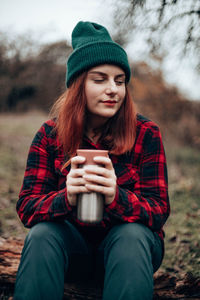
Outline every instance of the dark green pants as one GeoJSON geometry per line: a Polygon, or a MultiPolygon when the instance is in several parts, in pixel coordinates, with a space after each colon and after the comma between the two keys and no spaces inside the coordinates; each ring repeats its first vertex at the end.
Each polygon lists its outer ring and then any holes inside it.
{"type": "Polygon", "coordinates": [[[26,238],[18,271],[15,288],[14,300],[60,300],[63,298],[64,280],[81,280],[88,277],[94,272],[98,280],[104,279],[103,294],[103,300],[139,300],[152,299],[153,291],[153,273],[160,267],[163,252],[161,242],[158,236],[142,224],[134,223],[129,223],[118,225],[112,228],[104,239],[97,248],[92,247],[83,237],[75,227],[68,222],[59,223],[45,222],[36,225],[32,228],[26,238]]]}

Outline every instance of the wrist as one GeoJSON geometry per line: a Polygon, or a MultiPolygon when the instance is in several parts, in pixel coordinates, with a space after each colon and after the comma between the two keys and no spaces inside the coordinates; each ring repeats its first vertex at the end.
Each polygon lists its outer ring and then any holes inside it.
{"type": "Polygon", "coordinates": [[[73,207],[77,205],[77,195],[71,195],[67,194],[67,198],[69,205],[73,207]]]}

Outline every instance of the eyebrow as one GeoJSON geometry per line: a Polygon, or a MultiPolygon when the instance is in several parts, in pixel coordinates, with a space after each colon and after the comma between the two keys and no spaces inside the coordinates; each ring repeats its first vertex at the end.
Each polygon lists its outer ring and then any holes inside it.
{"type": "MultiPolygon", "coordinates": [[[[88,74],[95,74],[105,76],[106,75],[107,77],[107,73],[106,73],[99,71],[89,71],[88,74]]],[[[120,73],[122,74],[118,74],[114,77],[125,77],[125,73],[120,73]]]]}

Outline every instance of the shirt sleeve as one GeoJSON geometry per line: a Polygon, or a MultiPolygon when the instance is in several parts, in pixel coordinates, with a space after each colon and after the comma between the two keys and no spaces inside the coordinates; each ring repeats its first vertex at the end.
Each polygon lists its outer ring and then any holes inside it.
{"type": "Polygon", "coordinates": [[[32,143],[29,151],[23,184],[19,195],[19,199],[16,206],[18,214],[21,220],[26,227],[30,227],[39,222],[52,220],[56,218],[66,218],[66,216],[72,209],[67,200],[66,193],[66,187],[58,191],[58,179],[54,169],[54,162],[49,151],[50,147],[46,131],[47,125],[44,124],[37,133],[32,143]]]}
{"type": "Polygon", "coordinates": [[[146,225],[153,231],[159,231],[161,230],[169,215],[170,210],[168,192],[168,185],[167,172],[166,159],[162,141],[160,132],[158,127],[154,126],[153,128],[147,128],[143,141],[139,146],[143,149],[142,152],[138,168],[138,175],[131,190],[118,186],[116,196],[114,200],[106,209],[110,216],[111,217],[116,218],[124,222],[140,222],[146,225]]]}

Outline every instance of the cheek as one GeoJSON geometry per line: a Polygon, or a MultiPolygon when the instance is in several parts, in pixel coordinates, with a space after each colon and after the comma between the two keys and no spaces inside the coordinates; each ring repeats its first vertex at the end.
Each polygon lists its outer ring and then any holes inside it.
{"type": "Polygon", "coordinates": [[[95,96],[95,94],[91,91],[87,93],[86,94],[86,102],[87,108],[88,108],[92,107],[94,102],[95,96]]]}
{"type": "Polygon", "coordinates": [[[125,86],[120,92],[120,98],[124,100],[125,99],[126,91],[125,86]]]}
{"type": "Polygon", "coordinates": [[[97,92],[96,90],[92,85],[88,84],[85,86],[85,93],[87,101],[88,102],[89,100],[90,102],[92,98],[93,99],[97,96],[97,92]]]}

